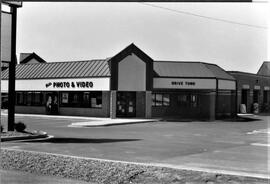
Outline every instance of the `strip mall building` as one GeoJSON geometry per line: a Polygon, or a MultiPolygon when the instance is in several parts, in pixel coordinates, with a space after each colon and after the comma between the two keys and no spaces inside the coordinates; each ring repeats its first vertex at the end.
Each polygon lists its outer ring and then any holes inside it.
{"type": "MultiPolygon", "coordinates": [[[[142,118],[161,117],[173,117],[199,119],[214,119],[225,116],[230,116],[235,114],[237,109],[236,98],[236,79],[229,74],[217,65],[199,62],[185,62],[155,61],[133,44],[131,44],[113,57],[102,60],[79,61],[73,62],[59,62],[51,63],[41,62],[37,63],[28,58],[26,64],[18,64],[16,68],[16,105],[15,112],[20,113],[53,114],[66,115],[74,115],[100,117],[138,117],[142,118]]],[[[8,89],[8,69],[3,72],[1,86],[2,93],[6,93],[8,89]]]]}

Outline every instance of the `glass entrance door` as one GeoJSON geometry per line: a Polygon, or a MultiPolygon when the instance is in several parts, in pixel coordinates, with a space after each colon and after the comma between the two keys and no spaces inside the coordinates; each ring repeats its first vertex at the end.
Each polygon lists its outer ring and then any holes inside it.
{"type": "Polygon", "coordinates": [[[119,117],[135,117],[136,115],[136,92],[117,92],[117,105],[116,116],[119,117]]]}
{"type": "Polygon", "coordinates": [[[247,100],[248,94],[248,90],[244,89],[242,89],[241,98],[241,103],[246,105],[247,107],[247,100]]]}
{"type": "Polygon", "coordinates": [[[48,92],[46,95],[46,114],[51,114],[55,115],[59,114],[58,96],[58,93],[54,92],[48,92]]]}

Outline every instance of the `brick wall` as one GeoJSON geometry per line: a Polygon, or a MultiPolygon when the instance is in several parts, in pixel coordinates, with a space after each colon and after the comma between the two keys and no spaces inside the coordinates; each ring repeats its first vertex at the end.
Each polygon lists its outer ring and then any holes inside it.
{"type": "Polygon", "coordinates": [[[29,114],[46,114],[46,111],[45,106],[15,106],[15,111],[16,113],[29,114]]]}
{"type": "Polygon", "coordinates": [[[145,115],[145,93],[144,91],[142,92],[136,92],[136,117],[143,117],[144,119],[145,115]]]}
{"type": "Polygon", "coordinates": [[[260,86],[260,89],[258,89],[258,93],[259,93],[258,97],[259,109],[260,112],[270,112],[270,108],[266,108],[267,106],[270,107],[270,91],[268,91],[267,98],[268,99],[266,103],[263,102],[264,87],[266,86],[270,87],[270,77],[255,75],[257,74],[252,74],[240,72],[233,73],[235,72],[230,72],[230,74],[234,76],[236,78],[237,82],[237,99],[238,97],[237,104],[237,109],[238,113],[240,109],[240,104],[243,103],[242,100],[242,91],[244,87],[248,85],[250,89],[247,89],[247,101],[246,108],[248,113],[252,113],[253,112],[254,94],[255,86],[260,86]]]}
{"type": "Polygon", "coordinates": [[[235,115],[236,111],[236,107],[235,100],[236,100],[235,95],[235,91],[221,91],[221,89],[218,93],[217,100],[216,114],[216,118],[222,118],[233,117],[235,115]]]}

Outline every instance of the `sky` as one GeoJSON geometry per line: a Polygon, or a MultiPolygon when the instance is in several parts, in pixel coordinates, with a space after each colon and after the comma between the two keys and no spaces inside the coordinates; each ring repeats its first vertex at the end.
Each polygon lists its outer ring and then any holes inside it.
{"type": "Polygon", "coordinates": [[[35,52],[44,59],[49,62],[82,60],[101,59],[114,56],[128,45],[132,43],[136,45],[154,60],[183,61],[198,61],[217,64],[226,70],[235,70],[256,73],[263,61],[268,60],[267,55],[267,16],[268,8],[265,3],[88,3],[71,3],[67,2],[63,3],[37,3],[24,2],[22,8],[18,9],[17,36],[17,54],[22,53],[35,52]],[[223,21],[212,20],[217,19],[227,20],[223,21]]]}

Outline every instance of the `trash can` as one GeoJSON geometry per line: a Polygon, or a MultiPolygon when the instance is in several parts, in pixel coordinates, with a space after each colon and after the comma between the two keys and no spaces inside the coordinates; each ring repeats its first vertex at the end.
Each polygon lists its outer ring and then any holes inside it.
{"type": "Polygon", "coordinates": [[[253,106],[253,112],[254,114],[258,114],[259,112],[259,104],[258,103],[254,103],[253,106]]]}
{"type": "Polygon", "coordinates": [[[240,104],[240,113],[243,114],[247,113],[246,110],[246,105],[244,104],[240,104]]]}

